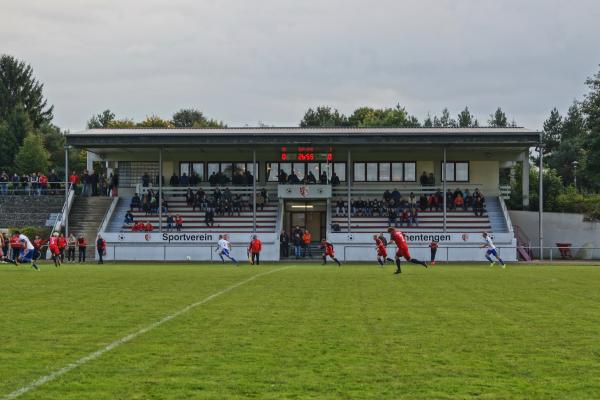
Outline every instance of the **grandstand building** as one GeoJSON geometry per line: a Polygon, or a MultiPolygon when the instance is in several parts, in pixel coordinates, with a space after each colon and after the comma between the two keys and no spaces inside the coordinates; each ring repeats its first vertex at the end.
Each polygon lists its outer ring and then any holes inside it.
{"type": "MultiPolygon", "coordinates": [[[[67,145],[88,151],[88,169],[97,168],[120,175],[118,195],[101,211],[104,215],[98,229],[107,242],[107,258],[121,260],[182,260],[189,256],[195,260],[214,260],[214,246],[220,234],[229,234],[234,245],[233,254],[245,259],[247,243],[254,232],[263,240],[262,260],[280,260],[284,253],[279,240],[280,232],[285,231],[291,236],[296,226],[311,232],[313,255],[319,241],[325,237],[334,244],[340,260],[374,260],[373,234],[384,232],[390,223],[397,224],[406,234],[415,256],[427,259],[429,242],[434,238],[440,241],[439,260],[481,260],[481,231],[491,232],[505,260],[517,260],[516,241],[504,202],[508,188],[500,185],[516,162],[527,160],[530,148],[539,143],[539,133],[522,128],[225,128],[221,129],[101,129],[67,134],[67,145]],[[154,228],[152,232],[132,232],[131,225],[125,223],[125,215],[136,192],[143,198],[148,192],[158,193],[158,203],[165,199],[167,207],[150,214],[136,209],[132,212],[135,221],[150,222],[154,228]],[[214,224],[206,225],[206,206],[185,201],[189,189],[195,194],[200,188],[210,200],[216,187],[242,209],[215,213],[214,224]],[[466,200],[477,192],[486,200],[476,216],[472,205],[450,204],[454,198],[445,196],[449,190],[453,196],[459,191],[466,200]],[[179,215],[185,220],[180,230],[168,228],[168,215],[179,215]],[[402,222],[402,210],[417,208],[416,221],[402,222]],[[426,202],[439,191],[443,200],[437,208],[426,202]],[[397,199],[396,191],[402,196],[400,202],[386,202],[390,195],[397,199]],[[398,212],[396,220],[390,217],[390,208],[398,212]],[[348,210],[347,204],[356,204],[356,210],[348,210]]],[[[523,164],[523,203],[528,206],[529,163],[523,164]]]]}

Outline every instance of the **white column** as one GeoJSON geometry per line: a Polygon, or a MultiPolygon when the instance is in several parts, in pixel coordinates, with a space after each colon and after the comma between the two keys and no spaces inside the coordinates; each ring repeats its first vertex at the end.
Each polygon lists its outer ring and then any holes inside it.
{"type": "Polygon", "coordinates": [[[443,159],[441,175],[442,179],[443,187],[443,232],[445,233],[447,230],[447,200],[446,193],[447,189],[446,174],[447,152],[446,146],[443,149],[443,159]]]}
{"type": "Polygon", "coordinates": [[[351,177],[353,177],[353,174],[351,174],[351,151],[352,150],[348,149],[347,156],[347,169],[346,173],[347,187],[347,216],[348,234],[352,233],[351,232],[351,177]]]}
{"type": "MultiPolygon", "coordinates": [[[[258,171],[258,169],[256,165],[256,151],[257,150],[253,149],[253,180],[252,184],[253,184],[252,190],[253,202],[253,233],[256,233],[256,175],[258,171]]],[[[267,199],[262,199],[266,202],[267,199]]]]}
{"type": "Polygon", "coordinates": [[[159,201],[158,199],[159,205],[159,232],[162,232],[162,223],[163,217],[162,219],[163,214],[162,210],[163,188],[163,178],[162,180],[163,172],[163,148],[161,147],[159,151],[159,178],[158,176],[159,182],[159,201]]]}
{"type": "Polygon", "coordinates": [[[530,181],[529,183],[530,168],[528,151],[524,151],[521,157],[522,165],[522,205],[524,210],[528,210],[530,202],[529,193],[529,189],[530,181]]]}

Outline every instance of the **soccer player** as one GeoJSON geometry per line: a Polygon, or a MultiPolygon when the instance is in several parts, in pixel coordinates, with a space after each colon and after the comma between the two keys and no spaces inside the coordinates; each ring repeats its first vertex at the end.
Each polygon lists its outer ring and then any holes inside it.
{"type": "Polygon", "coordinates": [[[387,261],[394,262],[394,260],[388,257],[387,254],[386,244],[384,242],[378,235],[373,235],[373,240],[374,238],[377,254],[377,260],[381,267],[383,267],[386,260],[387,261]]]}
{"type": "Polygon", "coordinates": [[[236,264],[237,265],[239,264],[237,260],[233,257],[230,254],[231,247],[231,243],[227,240],[227,235],[219,235],[219,239],[217,245],[217,252],[223,263],[225,263],[225,261],[224,257],[226,257],[236,264]]]}
{"type": "Polygon", "coordinates": [[[49,247],[48,247],[51,253],[51,257],[54,263],[55,267],[59,267],[61,264],[60,252],[59,243],[59,233],[55,231],[49,239],[49,247]]]}
{"type": "Polygon", "coordinates": [[[395,257],[396,264],[397,268],[394,274],[401,274],[401,263],[400,258],[403,257],[408,261],[412,263],[421,265],[427,268],[427,264],[424,262],[417,259],[411,257],[406,240],[402,232],[392,227],[388,227],[388,232],[390,235],[390,241],[394,242],[398,248],[395,257]]]}
{"type": "Polygon", "coordinates": [[[45,244],[46,242],[38,236],[36,235],[33,242],[34,250],[33,261],[37,262],[41,257],[41,249],[45,244]]]}
{"type": "Polygon", "coordinates": [[[253,235],[252,239],[248,248],[248,252],[250,253],[251,257],[251,264],[254,265],[258,265],[260,264],[259,257],[260,253],[262,249],[262,242],[258,239],[257,235],[253,235]]]}
{"type": "Polygon", "coordinates": [[[324,250],[324,252],[322,257],[323,261],[322,265],[326,265],[327,258],[328,256],[334,261],[337,263],[338,267],[341,267],[341,264],[339,260],[335,257],[334,248],[333,244],[329,242],[324,238],[323,237],[321,246],[324,250]]]}
{"type": "Polygon", "coordinates": [[[19,237],[19,233],[15,232],[10,238],[10,246],[11,252],[10,259],[13,264],[18,265],[19,263],[18,258],[19,260],[19,254],[22,248],[19,237]]]}
{"type": "Polygon", "coordinates": [[[485,243],[480,247],[485,248],[487,247],[485,258],[490,262],[489,266],[491,267],[495,265],[495,261],[489,256],[492,255],[501,263],[502,268],[506,268],[506,264],[503,261],[498,254],[497,249],[493,242],[491,236],[487,232],[483,232],[482,235],[486,243],[485,243]]]}
{"type": "Polygon", "coordinates": [[[19,255],[19,259],[21,263],[31,263],[33,268],[36,270],[40,270],[36,264],[34,259],[33,261],[34,252],[35,248],[29,239],[26,235],[22,234],[18,231],[14,232],[18,237],[22,247],[19,255]]]}

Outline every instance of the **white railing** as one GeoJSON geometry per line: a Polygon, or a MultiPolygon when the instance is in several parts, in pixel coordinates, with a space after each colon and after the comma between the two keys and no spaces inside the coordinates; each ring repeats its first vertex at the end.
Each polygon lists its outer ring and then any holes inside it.
{"type": "MultiPolygon", "coordinates": [[[[352,197],[361,196],[370,196],[375,195],[381,198],[386,189],[392,191],[396,189],[405,196],[411,192],[416,195],[425,194],[432,194],[438,191],[443,191],[443,186],[441,185],[427,186],[418,185],[402,186],[393,186],[361,187],[352,187],[351,191],[352,197]]],[[[446,187],[453,192],[456,187],[459,187],[462,191],[469,189],[471,193],[476,189],[483,187],[483,184],[468,184],[456,182],[449,182],[446,187]]],[[[347,196],[347,187],[343,186],[334,186],[332,190],[333,194],[333,197],[347,196]]]]}
{"type": "Polygon", "coordinates": [[[507,208],[503,197],[499,196],[498,198],[502,213],[503,213],[506,224],[510,233],[513,233],[513,227],[511,219],[507,208]]]}
{"type": "Polygon", "coordinates": [[[53,232],[59,232],[62,228],[64,219],[66,214],[68,216],[69,213],[74,200],[75,195],[74,190],[70,188],[68,192],[67,198],[64,204],[60,214],[60,218],[57,219],[56,222],[53,227],[53,232]]]}
{"type": "Polygon", "coordinates": [[[114,197],[109,208],[105,214],[98,230],[97,234],[100,235],[104,235],[104,233],[111,219],[117,205],[119,201],[119,197],[114,197]]]}

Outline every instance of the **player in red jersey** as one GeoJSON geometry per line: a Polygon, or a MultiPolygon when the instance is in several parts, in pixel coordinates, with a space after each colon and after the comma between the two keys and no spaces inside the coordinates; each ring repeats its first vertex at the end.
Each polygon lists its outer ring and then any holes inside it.
{"type": "Polygon", "coordinates": [[[377,253],[377,260],[379,264],[383,267],[386,260],[387,261],[394,262],[394,260],[388,257],[387,252],[386,244],[383,241],[378,235],[373,235],[373,238],[375,242],[375,245],[377,253]]]}
{"type": "Polygon", "coordinates": [[[61,265],[60,251],[59,244],[59,236],[58,232],[54,232],[50,238],[49,239],[49,251],[50,249],[52,259],[54,262],[55,267],[57,267],[61,265]]]}
{"type": "Polygon", "coordinates": [[[46,241],[42,239],[38,236],[35,236],[35,238],[33,242],[34,250],[33,261],[36,262],[41,258],[41,248],[45,245],[46,241]]]}
{"type": "Polygon", "coordinates": [[[408,261],[412,263],[421,265],[427,268],[427,264],[424,262],[417,259],[411,258],[407,243],[405,238],[402,232],[397,230],[393,227],[389,227],[388,231],[390,234],[390,241],[392,241],[396,244],[398,249],[396,253],[395,258],[397,268],[395,274],[401,274],[401,263],[400,258],[403,257],[408,261]]]}
{"type": "Polygon", "coordinates": [[[324,250],[323,257],[322,255],[323,260],[323,264],[321,265],[325,265],[328,256],[334,261],[336,262],[338,266],[341,266],[341,264],[337,258],[335,257],[334,248],[332,244],[325,239],[322,239],[321,244],[322,242],[321,246],[324,250]]]}

